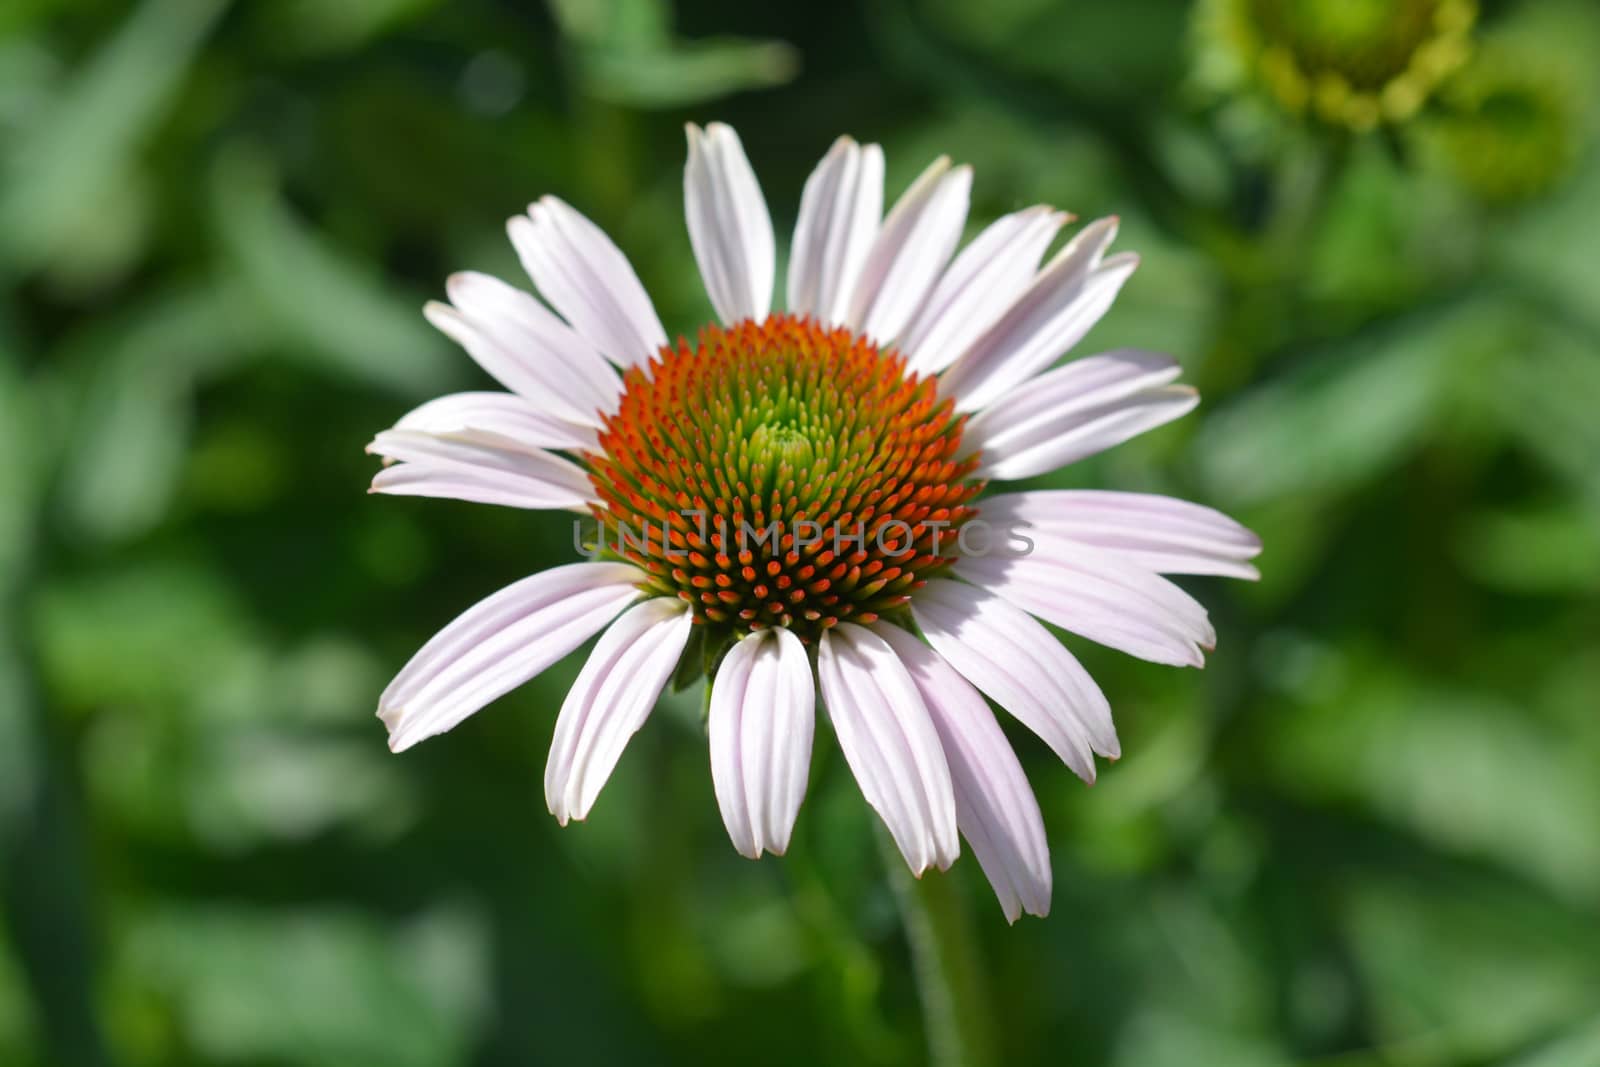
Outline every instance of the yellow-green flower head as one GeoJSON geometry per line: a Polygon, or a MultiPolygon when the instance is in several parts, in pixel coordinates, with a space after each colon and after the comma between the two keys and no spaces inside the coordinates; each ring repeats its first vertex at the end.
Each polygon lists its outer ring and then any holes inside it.
{"type": "Polygon", "coordinates": [[[1471,52],[1471,30],[1477,15],[1475,0],[1216,0],[1210,28],[1221,31],[1228,47],[1236,51],[1243,67],[1287,110],[1356,130],[1367,130],[1383,122],[1402,122],[1415,114],[1444,78],[1464,64],[1471,52]]]}
{"type": "Polygon", "coordinates": [[[1508,204],[1534,198],[1549,190],[1570,170],[1582,149],[1583,123],[1575,103],[1575,90],[1559,65],[1535,62],[1520,50],[1483,50],[1449,84],[1442,95],[1443,110],[1419,132],[1423,149],[1464,188],[1485,203],[1508,204]]]}

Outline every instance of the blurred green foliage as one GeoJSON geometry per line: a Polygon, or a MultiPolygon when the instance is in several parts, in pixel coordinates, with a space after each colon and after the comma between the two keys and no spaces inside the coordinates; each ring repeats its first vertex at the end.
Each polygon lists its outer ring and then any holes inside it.
{"type": "MultiPolygon", "coordinates": [[[[558,193],[600,221],[629,253],[675,333],[707,318],[681,219],[682,121],[723,118],[739,126],[784,233],[810,166],[839,131],[885,143],[893,193],[938,151],[977,165],[973,224],[1039,200],[1091,216],[1115,212],[1144,265],[1085,349],[1131,344],[1175,352],[1207,397],[1199,415],[1043,483],[1173,491],[1235,512],[1266,538],[1259,587],[1193,582],[1218,619],[1221,646],[1205,674],[1166,671],[1075,644],[1116,704],[1127,756],[1087,792],[1030,738],[1016,735],[1049,825],[1057,884],[1053,917],[1006,928],[970,858],[947,876],[970,910],[1003,1062],[1189,1067],[1268,1065],[1590,1067],[1600,1062],[1600,194],[1595,138],[1600,10],[1583,0],[1484,0],[1465,61],[1414,112],[1361,134],[1285,105],[1271,78],[1272,17],[1234,33],[1214,3],[907,0],[791,6],[655,0],[282,0],[10,0],[0,12],[0,1064],[13,1065],[697,1063],[921,1063],[927,1058],[905,941],[861,798],[825,742],[790,857],[749,864],[728,847],[712,799],[695,692],[664,700],[588,824],[557,832],[538,795],[544,751],[572,661],[418,752],[391,758],[370,710],[385,680],[438,625],[492,589],[570,555],[563,518],[366,496],[365,439],[423,397],[480,380],[417,312],[454,268],[518,275],[500,224],[538,194],[558,193]]],[[[1283,4],[1235,2],[1231,20],[1283,4]]],[[[1361,3],[1364,35],[1387,8],[1361,3]]]]}

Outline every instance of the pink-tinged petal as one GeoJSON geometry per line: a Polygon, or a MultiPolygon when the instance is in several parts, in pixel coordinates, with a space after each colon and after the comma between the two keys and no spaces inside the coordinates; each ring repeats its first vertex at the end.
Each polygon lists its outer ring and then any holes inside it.
{"type": "Polygon", "coordinates": [[[963,676],[1046,742],[1064,763],[1088,783],[1095,781],[1094,753],[1115,758],[1121,753],[1107,701],[1096,684],[1069,651],[1035,619],[995,594],[951,580],[933,580],[911,602],[914,619],[935,650],[963,676]]]}
{"type": "Polygon", "coordinates": [[[790,313],[812,317],[829,326],[844,323],[856,283],[876,235],[882,213],[884,162],[879,145],[861,146],[848,137],[840,137],[809,177],[803,190],[788,269],[787,302],[790,313]]]}
{"type": "Polygon", "coordinates": [[[730,324],[746,319],[762,322],[770,311],[775,275],[775,244],[772,223],[761,189],[736,133],[724,123],[710,123],[703,132],[693,124],[687,127],[689,151],[685,172],[685,202],[687,223],[692,245],[710,301],[723,322],[730,324]]]}
{"type": "Polygon", "coordinates": [[[871,628],[889,644],[911,675],[934,722],[952,774],[958,824],[993,887],[1008,921],[1014,923],[1023,911],[1042,917],[1048,914],[1052,889],[1052,875],[1042,814],[1019,761],[985,700],[954,668],[927,645],[903,629],[881,621],[871,628]]]}
{"type": "Polygon", "coordinates": [[[941,394],[954,398],[960,411],[979,411],[1049,366],[1073,347],[1103,315],[1137,265],[1137,256],[1121,255],[1102,260],[1102,254],[1116,233],[1117,219],[1103,219],[1089,225],[1061,250],[1006,313],[951,365],[941,379],[941,394]]]}
{"type": "Polygon", "coordinates": [[[1040,541],[1028,556],[971,556],[961,559],[954,568],[957,575],[995,593],[1025,611],[1096,642],[1149,661],[1178,666],[1204,666],[1203,649],[1214,647],[1216,636],[1203,607],[1174,583],[1102,550],[1067,543],[1040,541]]]}
{"type": "Polygon", "coordinates": [[[538,510],[550,509],[585,510],[596,497],[584,469],[554,454],[483,434],[447,435],[396,429],[379,433],[366,449],[392,463],[376,474],[369,491],[382,494],[439,497],[538,510]]]}
{"type": "Polygon", "coordinates": [[[723,819],[737,851],[754,860],[765,850],[781,855],[785,852],[806,790],[814,731],[815,691],[809,659],[799,639],[787,629],[766,630],[741,638],[724,657],[712,685],[708,729],[714,787],[723,819]]]}
{"type": "Polygon", "coordinates": [[[598,409],[586,411],[555,389],[515,351],[507,347],[451,305],[430,300],[424,307],[424,315],[428,322],[460,346],[489,374],[540,412],[561,420],[598,428],[602,421],[598,409]]]}
{"type": "Polygon", "coordinates": [[[848,324],[881,345],[893,341],[918,310],[959,242],[968,209],[972,176],[971,167],[963,166],[951,169],[949,159],[942,157],[929,166],[895,204],[881,226],[863,268],[853,296],[848,324]]]}
{"type": "Polygon", "coordinates": [[[1192,387],[1168,384],[1182,371],[1170,357],[1125,350],[1080,359],[1033,379],[972,419],[963,438],[963,448],[983,453],[977,476],[1005,481],[1043,474],[1104,450],[1179,417],[1196,407],[1199,398],[1192,387]]]}
{"type": "Polygon", "coordinates": [[[937,732],[912,678],[888,644],[870,630],[843,622],[825,631],[818,652],[818,674],[824,698],[842,751],[869,805],[880,815],[914,875],[920,876],[930,865],[945,870],[959,855],[953,784],[937,732]]]}
{"type": "Polygon", "coordinates": [[[648,577],[636,567],[615,563],[584,562],[555,568],[519,581],[476,604],[444,628],[411,659],[381,695],[378,714],[388,728],[391,749],[397,752],[453,727],[479,709],[538,674],[587,640],[642,594],[636,586],[648,577]]]}
{"type": "Polygon", "coordinates": [[[982,502],[982,519],[997,530],[1015,529],[1035,542],[1051,539],[1095,547],[1156,573],[1218,575],[1254,580],[1260,573],[1248,562],[1262,551],[1260,537],[1219,511],[1197,504],[1160,495],[1086,490],[1024,492],[986,497],[982,502]]]}
{"type": "Polygon", "coordinates": [[[524,267],[542,296],[590,344],[618,366],[626,367],[647,362],[668,340],[646,292],[626,257],[600,228],[561,200],[547,196],[529,207],[527,216],[516,216],[508,222],[508,233],[524,267]]]}
{"type": "Polygon", "coordinates": [[[403,416],[394,429],[414,431],[507,449],[530,451],[557,449],[573,451],[597,449],[597,436],[593,428],[569,422],[540,411],[520,396],[503,392],[466,392],[446,395],[427,402],[403,416]]]}
{"type": "Polygon", "coordinates": [[[690,634],[692,615],[683,601],[655,596],[630,609],[604,632],[566,697],[558,718],[545,777],[545,793],[549,809],[561,825],[586,818],[630,739],[644,723],[677,664],[690,634]]]}
{"type": "Polygon", "coordinates": [[[532,295],[491,276],[476,272],[458,272],[447,278],[446,291],[455,308],[471,328],[489,342],[501,362],[514,368],[520,394],[537,393],[541,407],[570,420],[595,426],[599,414],[614,411],[622,389],[620,377],[594,347],[532,295]]]}
{"type": "Polygon", "coordinates": [[[1005,216],[991,223],[960,252],[940,279],[932,294],[902,334],[897,346],[908,356],[907,372],[933,375],[947,368],[1014,304],[1032,281],[1044,251],[1070,216],[1041,205],[1005,216]]]}

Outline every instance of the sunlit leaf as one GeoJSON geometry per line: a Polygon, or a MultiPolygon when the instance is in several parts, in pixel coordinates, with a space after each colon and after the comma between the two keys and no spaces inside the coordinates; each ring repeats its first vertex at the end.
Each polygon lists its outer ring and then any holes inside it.
{"type": "MultiPolygon", "coordinates": [[[[460,995],[480,983],[486,947],[477,924],[468,916],[430,916],[409,930],[389,930],[367,917],[329,911],[274,911],[212,907],[173,909],[136,920],[122,941],[113,967],[123,989],[133,995],[162,997],[171,1011],[181,1041],[210,1062],[278,1062],[292,1064],[366,1063],[426,1067],[459,1061],[471,1039],[484,1004],[476,997],[460,995]],[[434,929],[441,920],[452,929],[434,929]]],[[[151,1062],[163,1059],[160,1048],[151,1048],[151,1062]]]]}
{"type": "Polygon", "coordinates": [[[104,323],[79,342],[78,357],[94,369],[71,442],[62,501],[73,527],[91,538],[113,540],[142,533],[166,514],[188,446],[195,385],[251,352],[258,343],[248,327],[250,309],[232,290],[203,288],[174,292],[114,323],[104,323]]]}
{"type": "Polygon", "coordinates": [[[62,243],[103,205],[107,194],[126,182],[131,157],[168,109],[201,43],[226,5],[226,0],[144,0],[107,44],[93,56],[54,105],[33,118],[20,143],[7,153],[8,164],[0,190],[0,226],[8,235],[0,250],[0,263],[28,270],[48,257],[72,255],[74,249],[62,243]]]}
{"type": "Polygon", "coordinates": [[[1281,1049],[1260,1035],[1234,1032],[1216,1022],[1182,1015],[1176,1011],[1158,1010],[1139,1013],[1128,1026],[1113,1063],[1120,1067],[1285,1067],[1292,1062],[1281,1049]]]}
{"type": "Polygon", "coordinates": [[[1443,1066],[1500,1056],[1567,1024],[1591,1015],[1600,987],[1600,947],[1592,929],[1521,893],[1466,881],[1433,889],[1377,880],[1350,890],[1346,916],[1358,964],[1371,986],[1371,1000],[1390,1061],[1443,1066]]]}
{"type": "Polygon", "coordinates": [[[786,43],[710,39],[678,42],[661,49],[638,52],[622,49],[597,49],[582,51],[580,61],[587,90],[598,98],[632,106],[664,108],[679,107],[716,99],[739,91],[780,85],[792,79],[798,68],[798,54],[786,43]]]}
{"type": "Polygon", "coordinates": [[[564,33],[575,39],[608,48],[647,50],[663,45],[669,37],[671,9],[666,0],[552,0],[550,7],[564,33]]]}
{"type": "Polygon", "coordinates": [[[1600,1019],[1591,1019],[1579,1024],[1569,1032],[1548,1041],[1539,1041],[1535,1049],[1508,1062],[1506,1067],[1582,1067],[1600,1060],[1600,1019]]]}
{"type": "Polygon", "coordinates": [[[1219,500],[1250,505],[1282,496],[1341,492],[1366,483],[1394,466],[1425,437],[1446,394],[1446,376],[1488,346],[1497,352],[1507,330],[1504,310],[1496,307],[1481,310],[1470,306],[1442,312],[1421,312],[1379,335],[1321,349],[1293,374],[1260,386],[1209,417],[1196,443],[1199,471],[1219,500]]]}
{"type": "Polygon", "coordinates": [[[1504,428],[1548,468],[1583,492],[1591,509],[1600,510],[1600,466],[1594,459],[1600,452],[1600,419],[1595,418],[1593,398],[1600,394],[1600,340],[1555,322],[1540,322],[1521,333],[1508,357],[1492,363],[1487,372],[1457,386],[1469,391],[1478,411],[1504,428]]]}
{"type": "Polygon", "coordinates": [[[261,6],[256,13],[263,25],[261,36],[279,41],[285,50],[297,53],[321,54],[357,48],[438,6],[441,0],[342,0],[338,3],[327,3],[320,0],[283,0],[279,3],[261,6]]]}
{"type": "Polygon", "coordinates": [[[269,163],[260,155],[241,147],[226,155],[211,173],[210,198],[215,224],[246,293],[266,321],[275,325],[277,345],[317,366],[382,386],[418,393],[440,388],[448,373],[447,344],[425,325],[418,306],[402,300],[291,213],[278,194],[269,163]]]}
{"type": "Polygon", "coordinates": [[[1332,655],[1302,675],[1300,686],[1312,703],[1276,724],[1277,774],[1297,793],[1355,804],[1445,851],[1492,860],[1575,899],[1600,891],[1600,839],[1594,832],[1593,812],[1600,811],[1600,783],[1591,772],[1595,756],[1535,717],[1484,694],[1427,684],[1375,666],[1359,655],[1351,661],[1332,655]]]}
{"type": "Polygon", "coordinates": [[[1487,513],[1476,517],[1461,534],[1456,555],[1479,581],[1508,591],[1590,597],[1600,590],[1600,512],[1557,505],[1523,511],[1487,513]]]}

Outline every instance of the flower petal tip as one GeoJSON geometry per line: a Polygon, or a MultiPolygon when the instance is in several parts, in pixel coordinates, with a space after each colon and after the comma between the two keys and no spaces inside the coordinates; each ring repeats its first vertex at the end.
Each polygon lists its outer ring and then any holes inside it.
{"type": "Polygon", "coordinates": [[[381,706],[375,714],[384,724],[388,734],[387,745],[391,753],[398,755],[412,747],[421,739],[408,736],[401,731],[401,726],[404,715],[403,709],[395,707],[381,706]]]}

